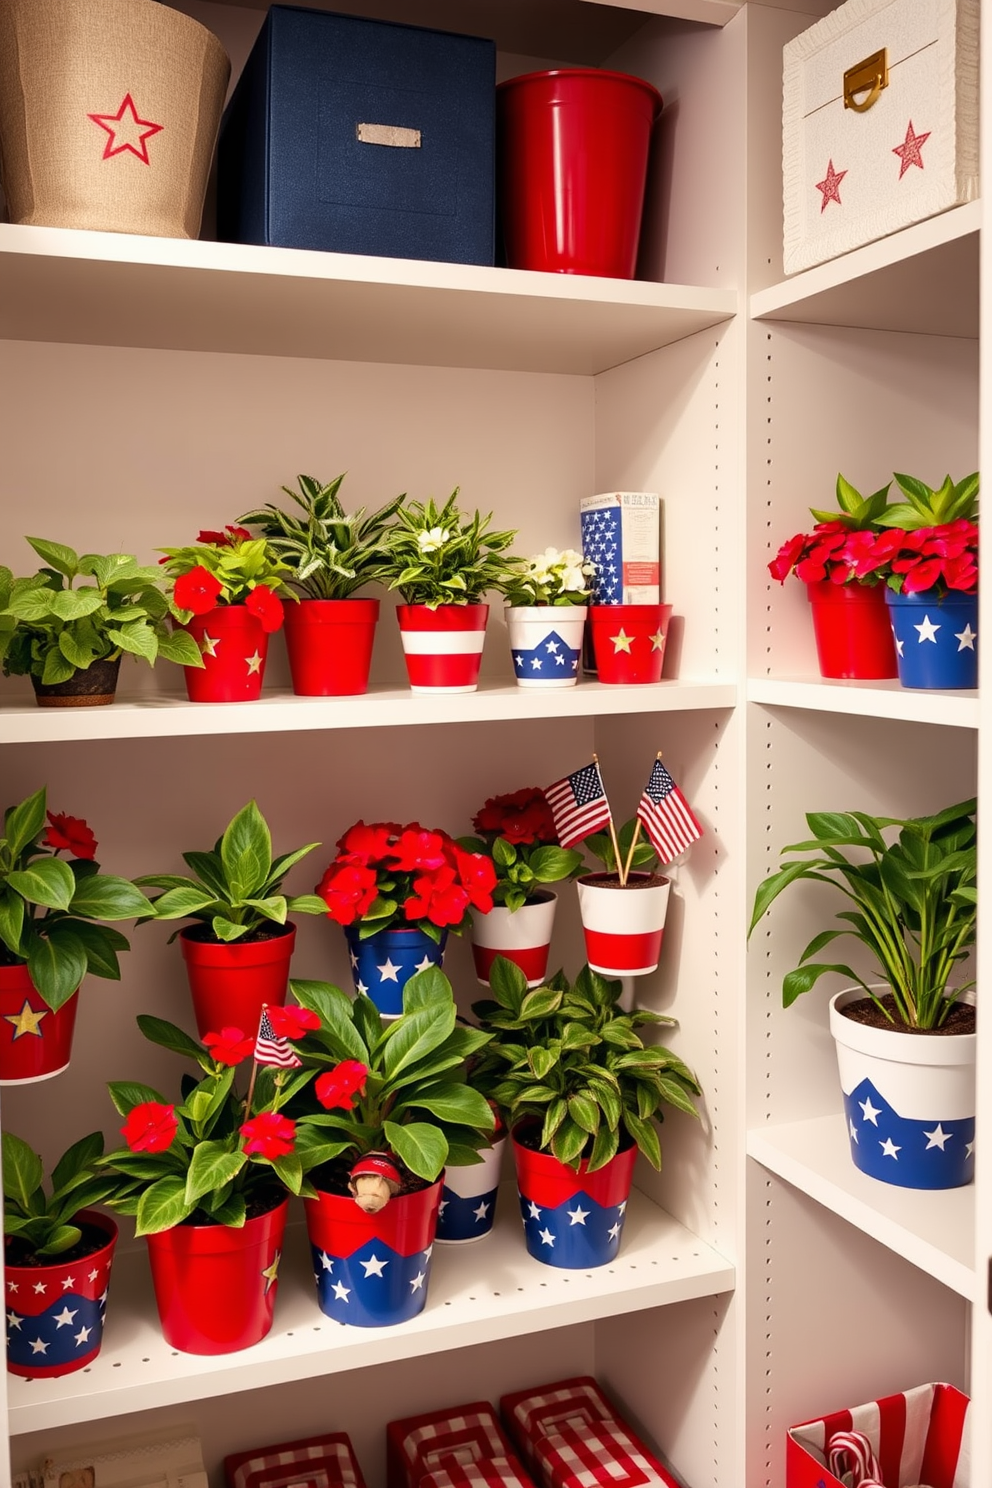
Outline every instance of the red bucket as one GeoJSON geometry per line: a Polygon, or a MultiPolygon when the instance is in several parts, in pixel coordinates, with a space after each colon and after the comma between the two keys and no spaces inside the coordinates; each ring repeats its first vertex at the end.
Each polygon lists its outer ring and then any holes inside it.
{"type": "Polygon", "coordinates": [[[888,679],[897,677],[897,659],[885,597],[885,585],[871,587],[855,583],[839,585],[826,581],[807,584],[820,672],[825,679],[888,679]]]}
{"type": "Polygon", "coordinates": [[[369,599],[325,600],[305,599],[285,607],[285,632],[294,693],[305,696],[340,696],[364,694],[368,687],[375,629],[381,602],[369,599]]]}
{"type": "Polygon", "coordinates": [[[188,699],[194,703],[255,701],[260,698],[268,646],[268,636],[259,619],[243,605],[216,606],[204,615],[194,615],[184,628],[195,640],[203,658],[203,668],[184,667],[188,699]]]}
{"type": "Polygon", "coordinates": [[[260,940],[219,943],[195,939],[190,926],[180,933],[179,940],[187,972],[199,1037],[229,1027],[239,1028],[250,1037],[258,1030],[263,1005],[281,1006],[286,1002],[290,964],[295,942],[295,926],[289,922],[283,927],[273,926],[273,934],[260,940]]]}
{"type": "Polygon", "coordinates": [[[632,279],[635,273],[652,127],[662,108],[662,97],[652,85],[637,77],[590,67],[534,73],[508,80],[497,87],[497,197],[507,264],[512,268],[632,279]]]}
{"type": "Polygon", "coordinates": [[[69,1065],[78,1001],[78,992],[73,994],[56,1013],[51,1011],[35,988],[26,965],[0,966],[0,1085],[41,1081],[61,1073],[69,1065]]]}

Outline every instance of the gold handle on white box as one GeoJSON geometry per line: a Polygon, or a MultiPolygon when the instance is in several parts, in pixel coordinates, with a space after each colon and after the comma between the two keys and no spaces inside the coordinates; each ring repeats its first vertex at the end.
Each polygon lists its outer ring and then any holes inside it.
{"type": "Polygon", "coordinates": [[[882,90],[888,86],[887,48],[882,49],[844,72],[844,107],[865,113],[876,102],[882,90]],[[859,99],[855,95],[867,92],[867,97],[859,99]]]}
{"type": "Polygon", "coordinates": [[[367,123],[358,123],[355,128],[358,141],[375,145],[399,148],[421,148],[422,140],[421,130],[406,127],[367,123]]]}

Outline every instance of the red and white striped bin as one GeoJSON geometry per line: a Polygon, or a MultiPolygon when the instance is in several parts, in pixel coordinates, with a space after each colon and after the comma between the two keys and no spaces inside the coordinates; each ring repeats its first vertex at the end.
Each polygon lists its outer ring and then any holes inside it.
{"type": "Polygon", "coordinates": [[[411,691],[417,693],[462,693],[477,690],[489,608],[486,604],[440,605],[433,609],[426,605],[398,605],[396,610],[411,691]]]}
{"type": "Polygon", "coordinates": [[[630,874],[627,888],[620,888],[616,875],[588,874],[576,881],[588,963],[592,970],[607,976],[637,976],[652,973],[658,967],[671,881],[660,876],[635,872],[630,874]]]}
{"type": "Polygon", "coordinates": [[[845,1488],[845,1482],[832,1468],[845,1472],[867,1459],[871,1474],[866,1478],[855,1475],[855,1482],[905,1488],[921,1483],[931,1488],[973,1488],[967,1430],[968,1397],[947,1383],[930,1383],[789,1428],[786,1446],[786,1488],[845,1488]]]}

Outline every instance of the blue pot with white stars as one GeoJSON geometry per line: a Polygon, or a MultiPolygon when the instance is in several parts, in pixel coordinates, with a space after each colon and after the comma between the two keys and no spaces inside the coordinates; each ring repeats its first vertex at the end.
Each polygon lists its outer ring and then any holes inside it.
{"type": "Polygon", "coordinates": [[[447,931],[441,929],[438,941],[416,927],[387,929],[365,939],[360,938],[358,924],[344,927],[353,979],[357,993],[368,995],[382,1016],[388,1019],[400,1016],[403,1011],[403,994],[406,983],[418,971],[442,964],[447,931]]]}
{"type": "Polygon", "coordinates": [[[922,689],[975,689],[978,685],[978,594],[953,591],[941,595],[936,588],[912,594],[899,593],[887,588],[885,594],[896,649],[899,679],[904,687],[922,689]]]}
{"type": "Polygon", "coordinates": [[[505,613],[515,677],[519,687],[534,689],[573,687],[577,681],[586,617],[585,605],[547,606],[507,606],[505,613]]]}
{"type": "Polygon", "coordinates": [[[528,1253],[541,1262],[562,1269],[586,1269],[611,1263],[618,1253],[631,1188],[637,1149],[631,1138],[605,1166],[589,1174],[584,1158],[577,1170],[560,1162],[550,1153],[535,1150],[528,1142],[537,1142],[541,1128],[524,1123],[511,1134],[521,1214],[528,1253]]]}
{"type": "Polygon", "coordinates": [[[480,1151],[481,1162],[470,1166],[455,1166],[445,1169],[436,1235],[437,1243],[468,1243],[482,1238],[490,1233],[494,1225],[503,1156],[507,1140],[504,1135],[487,1148],[480,1151]]]}
{"type": "MultiPolygon", "coordinates": [[[[976,1034],[914,1033],[864,1024],[843,1015],[845,1006],[865,998],[862,988],[849,988],[835,995],[830,1001],[830,1029],[835,1041],[851,1154],[856,1167],[869,1176],[896,1186],[918,1189],[943,1189],[967,1185],[974,1178],[976,1034]]],[[[974,1003],[973,994],[967,993],[960,1001],[974,1003]]]]}
{"type": "Polygon", "coordinates": [[[114,1220],[96,1211],[82,1210],[75,1219],[93,1245],[89,1252],[78,1258],[80,1246],[42,1265],[19,1265],[9,1253],[4,1266],[8,1372],[26,1378],[54,1378],[85,1368],[98,1355],[101,1346],[111,1267],[118,1233],[114,1220]]]}
{"type": "Polygon", "coordinates": [[[365,1213],[352,1196],[319,1190],[317,1198],[304,1200],[318,1302],[322,1312],[335,1321],[360,1327],[383,1327],[408,1321],[423,1310],[427,1297],[442,1181],[419,1190],[397,1194],[376,1214],[365,1213]]]}

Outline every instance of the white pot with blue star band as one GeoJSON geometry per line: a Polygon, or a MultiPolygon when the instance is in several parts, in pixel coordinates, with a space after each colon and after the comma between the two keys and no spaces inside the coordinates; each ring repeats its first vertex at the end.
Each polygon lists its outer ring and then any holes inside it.
{"type": "MultiPolygon", "coordinates": [[[[941,1189],[967,1185],[974,1178],[976,1035],[970,1034],[928,1036],[869,1026],[843,1016],[842,1008],[865,996],[861,988],[848,988],[830,1000],[830,1028],[835,1042],[852,1158],[857,1168],[873,1177],[896,1186],[919,1189],[941,1189]]],[[[974,1002],[971,993],[962,1000],[974,1002]]]]}
{"type": "Polygon", "coordinates": [[[468,1166],[449,1167],[445,1170],[442,1194],[439,1210],[436,1237],[437,1243],[470,1243],[490,1233],[494,1224],[501,1169],[506,1140],[503,1135],[490,1147],[480,1151],[481,1163],[468,1166]]]}
{"type": "Polygon", "coordinates": [[[978,685],[978,594],[951,591],[941,596],[936,589],[907,594],[886,589],[885,596],[897,653],[899,680],[904,687],[926,689],[976,689],[978,685]]]}
{"type": "Polygon", "coordinates": [[[587,609],[582,605],[550,606],[507,606],[505,612],[516,682],[523,688],[541,689],[571,687],[577,681],[587,609]]]}

